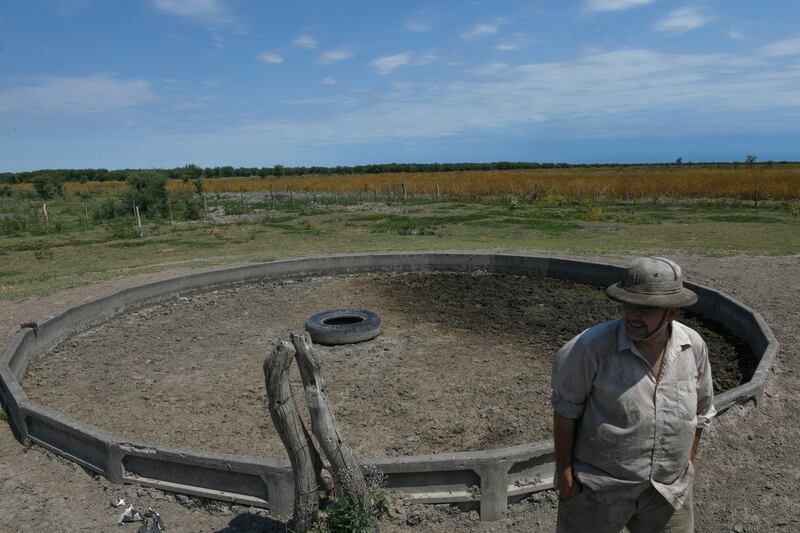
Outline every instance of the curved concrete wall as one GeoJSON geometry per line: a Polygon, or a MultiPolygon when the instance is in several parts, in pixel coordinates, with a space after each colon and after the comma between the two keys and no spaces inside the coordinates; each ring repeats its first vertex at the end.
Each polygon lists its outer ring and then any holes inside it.
{"type": "MultiPolygon", "coordinates": [[[[623,268],[611,265],[524,255],[457,253],[389,253],[327,256],[288,260],[194,274],[123,290],[109,296],[74,307],[39,324],[38,330],[21,330],[0,359],[0,393],[9,413],[11,424],[21,442],[32,441],[118,483],[134,483],[175,492],[269,508],[272,513],[281,516],[290,515],[293,497],[293,481],[289,461],[177,449],[126,440],[30,401],[19,384],[29,365],[63,339],[123,312],[186,292],[251,280],[377,272],[440,271],[483,271],[531,276],[543,276],[605,286],[622,278],[623,268]]],[[[482,520],[496,520],[504,515],[507,503],[552,486],[553,460],[552,441],[543,441],[504,449],[391,458],[363,458],[361,464],[375,464],[387,474],[388,487],[410,500],[425,503],[456,503],[464,506],[479,505],[482,520]]],[[[692,310],[720,323],[750,346],[761,360],[751,381],[718,396],[714,404],[720,412],[737,403],[762,400],[767,373],[778,350],[778,343],[760,315],[727,296],[708,287],[687,284],[701,296],[692,310]]]]}

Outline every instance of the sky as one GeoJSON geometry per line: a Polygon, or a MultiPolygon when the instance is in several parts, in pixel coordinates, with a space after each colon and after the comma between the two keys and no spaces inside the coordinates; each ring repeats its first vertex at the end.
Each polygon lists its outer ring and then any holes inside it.
{"type": "Polygon", "coordinates": [[[762,160],[800,160],[800,3],[795,0],[689,0],[435,1],[59,0],[0,0],[0,172],[51,168],[140,168],[185,166],[359,165],[376,163],[522,161],[586,163],[696,161],[741,161],[750,153],[762,160]]]}

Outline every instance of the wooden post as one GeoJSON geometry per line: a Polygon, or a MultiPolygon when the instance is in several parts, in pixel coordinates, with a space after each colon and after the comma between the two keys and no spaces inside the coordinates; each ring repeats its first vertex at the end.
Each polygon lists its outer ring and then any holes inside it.
{"type": "Polygon", "coordinates": [[[138,227],[139,237],[142,238],[143,236],[143,231],[142,227],[140,214],[138,206],[134,206],[134,213],[136,222],[138,227]]]}
{"type": "Polygon", "coordinates": [[[376,202],[378,201],[378,197],[377,184],[373,183],[373,189],[374,201],[376,202]]]}
{"type": "Polygon", "coordinates": [[[437,203],[441,199],[440,188],[438,180],[435,180],[436,199],[437,203]]]}
{"type": "Polygon", "coordinates": [[[270,194],[270,209],[271,211],[274,210],[274,205],[275,201],[274,196],[274,192],[272,187],[271,185],[269,190],[270,194]]]}
{"type": "Polygon", "coordinates": [[[89,227],[89,220],[87,203],[85,202],[83,202],[84,211],[85,217],[85,225],[88,230],[89,227]]]}
{"type": "Polygon", "coordinates": [[[288,453],[292,468],[295,485],[295,491],[293,520],[293,531],[305,531],[311,528],[319,503],[318,491],[320,486],[318,478],[322,470],[322,461],[300,416],[293,398],[289,373],[295,354],[295,350],[290,342],[282,341],[264,361],[263,368],[270,416],[288,453]]]}
{"type": "Polygon", "coordinates": [[[342,488],[345,495],[354,499],[359,499],[365,495],[365,488],[363,474],[350,448],[341,436],[327,401],[327,396],[318,358],[313,349],[310,335],[306,332],[301,335],[291,334],[291,340],[296,352],[296,358],[305,390],[305,397],[311,417],[312,430],[324,454],[332,466],[337,482],[342,488]]]}
{"type": "Polygon", "coordinates": [[[407,191],[405,183],[402,183],[401,185],[403,193],[403,202],[406,203],[407,199],[407,191]]]}
{"type": "Polygon", "coordinates": [[[759,185],[757,180],[756,179],[755,186],[754,205],[754,206],[757,210],[758,207],[759,197],[759,185]]]}
{"type": "Polygon", "coordinates": [[[240,192],[241,210],[241,214],[244,214],[245,210],[245,203],[244,199],[243,188],[240,188],[240,192]]]}
{"type": "Polygon", "coordinates": [[[204,192],[203,191],[202,195],[204,207],[205,214],[205,218],[206,220],[209,218],[209,214],[208,209],[206,196],[204,192]]]}
{"type": "Polygon", "coordinates": [[[49,233],[49,219],[45,201],[44,203],[43,201],[43,205],[44,225],[44,229],[45,233],[49,233]]]}

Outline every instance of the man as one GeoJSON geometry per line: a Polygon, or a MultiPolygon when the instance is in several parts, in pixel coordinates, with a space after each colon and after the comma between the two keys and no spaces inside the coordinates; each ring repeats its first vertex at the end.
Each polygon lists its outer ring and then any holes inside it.
{"type": "Polygon", "coordinates": [[[624,280],[607,288],[607,296],[622,304],[621,319],[594,326],[569,341],[555,356],[552,378],[556,464],[555,481],[559,491],[558,531],[562,533],[617,533],[625,527],[632,533],[668,531],[685,533],[694,531],[692,495],[693,465],[702,431],[715,415],[711,374],[706,345],[698,333],[675,320],[681,309],[697,302],[697,294],[683,286],[682,269],[672,261],[657,257],[637,258],[627,270],[624,280]]]}

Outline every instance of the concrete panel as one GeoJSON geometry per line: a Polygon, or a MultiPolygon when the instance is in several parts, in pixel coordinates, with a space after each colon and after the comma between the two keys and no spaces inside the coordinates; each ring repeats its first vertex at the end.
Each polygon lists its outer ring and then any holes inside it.
{"type": "Polygon", "coordinates": [[[110,435],[101,433],[90,426],[72,421],[55,411],[31,402],[27,402],[19,407],[25,426],[28,438],[32,441],[100,474],[106,474],[108,449],[111,439],[110,435]]]}

